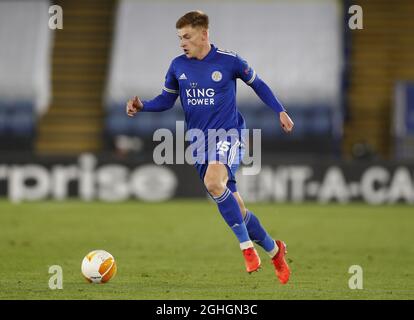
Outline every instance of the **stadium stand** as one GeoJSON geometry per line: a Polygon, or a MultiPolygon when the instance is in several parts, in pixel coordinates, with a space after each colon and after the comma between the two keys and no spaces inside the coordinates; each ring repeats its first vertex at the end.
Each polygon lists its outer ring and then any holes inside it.
{"type": "Polygon", "coordinates": [[[395,158],[399,160],[405,160],[414,161],[414,82],[398,81],[395,87],[394,108],[392,133],[395,140],[395,158]]]}
{"type": "Polygon", "coordinates": [[[102,110],[105,83],[111,43],[113,16],[116,11],[115,0],[87,0],[89,1],[75,0],[71,1],[57,0],[53,4],[61,5],[64,11],[63,30],[56,30],[52,57],[51,61],[53,93],[50,107],[47,113],[40,122],[38,138],[36,142],[36,153],[48,155],[59,154],[69,155],[84,152],[101,152],[103,141],[102,129],[103,123],[102,110]]]}
{"type": "MultiPolygon", "coordinates": [[[[342,136],[341,78],[342,74],[342,32],[341,7],[336,2],[315,2],[308,6],[291,6],[285,3],[266,3],[259,4],[240,3],[237,7],[228,2],[220,6],[220,13],[214,4],[204,4],[199,7],[211,16],[210,27],[210,36],[213,43],[238,52],[256,69],[261,78],[266,81],[289,111],[296,123],[293,135],[282,134],[275,114],[259,100],[251,89],[240,82],[238,86],[238,105],[246,120],[248,128],[262,128],[262,141],[270,152],[279,150],[333,155],[338,154],[342,136]],[[256,22],[254,28],[238,17],[247,16],[256,22]],[[259,29],[262,34],[259,38],[255,35],[259,29]],[[268,18],[262,16],[268,14],[268,18]]],[[[143,99],[149,99],[159,94],[163,85],[165,73],[172,58],[181,54],[175,28],[175,20],[189,9],[181,2],[164,3],[157,21],[157,28],[148,29],[153,17],[144,12],[156,12],[158,3],[123,0],[119,2],[114,33],[111,64],[107,88],[105,116],[105,133],[108,141],[114,141],[118,135],[135,136],[150,140],[154,131],[159,128],[174,128],[176,120],[185,119],[179,103],[170,111],[152,114],[141,114],[134,118],[127,118],[124,113],[125,101],[137,94],[143,99]],[[135,20],[137,13],[141,18],[135,20]]]]}
{"type": "MultiPolygon", "coordinates": [[[[314,1],[293,5],[288,1],[250,3],[244,2],[235,7],[232,1],[217,5],[201,2],[199,8],[209,13],[211,19],[210,34],[212,42],[222,48],[238,51],[270,86],[292,115],[296,124],[294,134],[284,135],[277,124],[274,114],[266,108],[248,87],[240,83],[238,87],[238,103],[249,128],[261,128],[267,151],[289,150],[327,154],[352,155],[355,145],[364,145],[374,153],[387,157],[406,158],[392,128],[394,91],[397,83],[403,82],[412,83],[414,76],[414,44],[412,40],[414,21],[411,17],[414,7],[414,1],[401,0],[390,3],[386,0],[374,0],[366,3],[362,1],[314,1]],[[346,26],[349,16],[347,9],[351,4],[360,4],[364,9],[364,29],[351,31],[346,26]],[[348,30],[349,38],[343,38],[343,30],[348,30]],[[342,77],[347,79],[346,87],[342,85],[342,77]],[[343,118],[344,110],[348,114],[344,124],[343,118]],[[261,30],[260,37],[256,36],[255,30],[261,30]],[[255,21],[253,26],[247,21],[255,21]]],[[[0,150],[34,150],[41,154],[57,153],[74,154],[85,151],[113,150],[117,136],[123,135],[151,140],[152,132],[161,127],[174,128],[174,121],[184,119],[179,103],[172,110],[157,114],[144,114],[132,119],[124,115],[125,102],[135,94],[146,100],[160,93],[165,73],[172,58],[180,54],[174,21],[189,7],[179,1],[155,1],[107,0],[71,1],[57,0],[52,3],[64,5],[64,32],[52,31],[47,28],[49,0],[5,0],[0,2],[0,150]],[[147,28],[154,22],[150,12],[159,12],[156,28],[147,28]],[[113,26],[115,34],[112,42],[113,26]]]]}
{"type": "Polygon", "coordinates": [[[45,113],[48,107],[50,92],[50,69],[49,64],[51,33],[47,26],[49,1],[0,1],[0,150],[32,150],[33,145],[37,130],[38,118],[45,113]]]}
{"type": "Polygon", "coordinates": [[[363,30],[352,31],[349,70],[349,87],[347,91],[349,118],[344,127],[343,154],[350,154],[354,145],[358,143],[365,143],[379,156],[386,159],[393,158],[395,154],[394,145],[395,139],[391,137],[393,116],[393,103],[395,84],[401,81],[414,81],[414,43],[412,35],[414,34],[414,22],[412,18],[414,10],[414,2],[410,0],[401,0],[391,3],[386,0],[364,1],[359,0],[351,3],[362,6],[364,14],[363,19],[364,23],[363,30]]]}

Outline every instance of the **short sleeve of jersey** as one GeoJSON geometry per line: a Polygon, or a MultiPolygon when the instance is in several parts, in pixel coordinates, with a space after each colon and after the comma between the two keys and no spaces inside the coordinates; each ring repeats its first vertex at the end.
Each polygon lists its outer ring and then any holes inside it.
{"type": "Polygon", "coordinates": [[[252,68],[248,65],[247,61],[242,58],[238,55],[236,55],[235,66],[235,71],[236,77],[242,79],[246,84],[251,85],[255,79],[256,77],[256,73],[253,68],[252,68]]]}
{"type": "Polygon", "coordinates": [[[174,68],[173,63],[171,63],[169,68],[165,77],[165,82],[163,90],[169,93],[175,94],[179,94],[179,85],[174,72],[174,68]]]}

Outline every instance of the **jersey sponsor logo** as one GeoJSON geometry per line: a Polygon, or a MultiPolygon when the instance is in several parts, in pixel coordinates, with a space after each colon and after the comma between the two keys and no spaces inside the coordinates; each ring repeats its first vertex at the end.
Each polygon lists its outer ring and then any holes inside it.
{"type": "Polygon", "coordinates": [[[185,74],[186,73],[182,73],[179,78],[179,80],[186,80],[187,78],[185,74]]]}
{"type": "Polygon", "coordinates": [[[185,91],[187,99],[187,103],[189,106],[192,105],[214,105],[214,98],[215,92],[213,88],[192,88],[190,89],[185,89],[185,91]]]}
{"type": "Polygon", "coordinates": [[[187,98],[199,98],[210,97],[208,98],[214,97],[215,93],[214,89],[212,88],[206,88],[208,89],[202,88],[197,88],[199,89],[192,88],[194,89],[188,89],[184,90],[186,91],[187,98]]]}
{"type": "Polygon", "coordinates": [[[222,73],[218,71],[214,71],[211,76],[212,80],[216,82],[219,82],[222,78],[222,73]]]}

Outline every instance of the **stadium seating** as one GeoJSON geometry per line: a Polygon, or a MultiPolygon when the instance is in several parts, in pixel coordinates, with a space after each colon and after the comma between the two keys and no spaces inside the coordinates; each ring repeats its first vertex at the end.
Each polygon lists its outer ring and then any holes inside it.
{"type": "Polygon", "coordinates": [[[10,101],[4,100],[0,100],[0,149],[7,150],[31,150],[35,133],[37,117],[35,113],[34,105],[32,101],[16,100],[10,101]]]}
{"type": "Polygon", "coordinates": [[[394,101],[393,128],[392,129],[395,140],[395,157],[400,160],[414,161],[414,82],[402,81],[398,81],[395,87],[394,101]]]}
{"type": "Polygon", "coordinates": [[[49,81],[50,77],[49,56],[51,33],[47,26],[49,1],[0,1],[0,128],[0,149],[26,150],[31,148],[35,136],[38,117],[44,113],[48,106],[50,92],[49,81]]]}
{"type": "Polygon", "coordinates": [[[34,132],[36,115],[34,113],[34,104],[30,101],[20,101],[16,100],[14,101],[0,101],[0,116],[2,119],[0,126],[0,132],[9,136],[15,137],[13,136],[23,137],[25,136],[30,137],[34,132]]]}
{"type": "MultiPolygon", "coordinates": [[[[391,11],[389,6],[390,2],[386,0],[364,1],[359,0],[352,3],[362,6],[364,11],[363,26],[364,30],[348,31],[351,33],[350,52],[351,58],[347,67],[347,71],[349,75],[347,93],[349,119],[345,127],[343,146],[344,152],[350,153],[355,144],[363,143],[369,146],[380,157],[387,159],[395,155],[395,146],[390,142],[395,142],[390,136],[393,111],[393,104],[394,86],[399,81],[403,80],[407,81],[414,80],[414,43],[413,39],[414,27],[412,17],[414,10],[414,1],[393,1],[391,11]]],[[[414,152],[414,148],[410,147],[412,159],[414,152]]],[[[399,159],[401,155],[396,155],[399,159]]]]}
{"type": "MultiPolygon", "coordinates": [[[[219,13],[214,5],[204,4],[201,9],[215,17],[211,27],[212,42],[218,45],[225,44],[235,51],[240,51],[245,59],[252,63],[259,74],[271,88],[278,89],[276,93],[288,110],[295,123],[295,129],[291,135],[284,134],[273,111],[262,103],[247,86],[238,85],[237,103],[246,120],[248,129],[258,128],[262,130],[262,140],[272,148],[272,142],[276,139],[283,143],[300,142],[298,146],[310,144],[327,145],[326,153],[336,152],[330,146],[339,143],[342,126],[340,86],[341,73],[341,36],[339,15],[333,14],[339,9],[334,3],[313,3],[315,10],[310,13],[295,6],[277,3],[266,3],[261,5],[242,4],[238,6],[222,6],[219,13]],[[266,27],[260,32],[268,41],[260,43],[260,51],[255,44],[255,29],[236,19],[221,19],[225,16],[234,17],[248,16],[259,22],[266,21],[266,27]],[[269,61],[264,62],[262,52],[273,52],[266,59],[273,59],[269,69],[269,61]],[[262,16],[269,13],[269,20],[262,16]],[[244,34],[238,38],[234,34],[244,34]],[[246,45],[246,38],[251,42],[246,45]],[[321,64],[321,55],[324,60],[321,64]]],[[[179,102],[173,109],[160,113],[144,113],[131,119],[125,115],[125,103],[131,97],[137,94],[143,99],[148,99],[157,95],[162,87],[164,76],[171,58],[179,54],[178,45],[173,28],[176,19],[188,8],[184,5],[176,2],[163,5],[166,10],[160,11],[159,24],[151,33],[139,32],[151,23],[151,17],[144,14],[140,19],[134,19],[137,13],[155,10],[158,4],[150,2],[136,2],[123,0],[119,2],[119,6],[114,33],[113,51],[107,93],[105,133],[110,140],[119,135],[136,136],[150,140],[155,130],[163,128],[175,129],[175,121],[185,119],[179,102]],[[142,49],[142,43],[151,43],[151,52],[142,49]]]]}
{"type": "MultiPolygon", "coordinates": [[[[248,129],[262,129],[262,144],[270,149],[277,150],[282,149],[287,152],[296,152],[335,154],[339,153],[340,138],[340,133],[336,131],[334,124],[335,122],[335,110],[327,106],[315,106],[295,107],[289,108],[289,113],[295,124],[295,130],[290,134],[285,134],[281,128],[276,114],[269,108],[263,105],[258,106],[242,105],[239,110],[244,116],[248,129]],[[284,143],[290,144],[286,147],[284,143]]],[[[132,118],[125,115],[125,103],[114,104],[108,107],[107,111],[105,128],[108,139],[112,140],[119,136],[123,136],[140,137],[150,145],[154,131],[160,128],[166,128],[175,133],[176,121],[185,119],[181,106],[177,104],[170,110],[159,113],[142,113],[132,118]]]]}

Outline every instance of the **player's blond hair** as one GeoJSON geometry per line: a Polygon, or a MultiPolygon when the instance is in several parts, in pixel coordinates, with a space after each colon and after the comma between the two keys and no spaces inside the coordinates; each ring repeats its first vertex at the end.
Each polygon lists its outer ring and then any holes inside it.
{"type": "Polygon", "coordinates": [[[199,10],[195,10],[197,11],[192,11],[187,13],[178,19],[176,23],[176,28],[179,29],[184,28],[182,27],[190,26],[194,28],[200,27],[203,28],[208,29],[209,23],[209,19],[207,15],[203,12],[199,10]]]}

